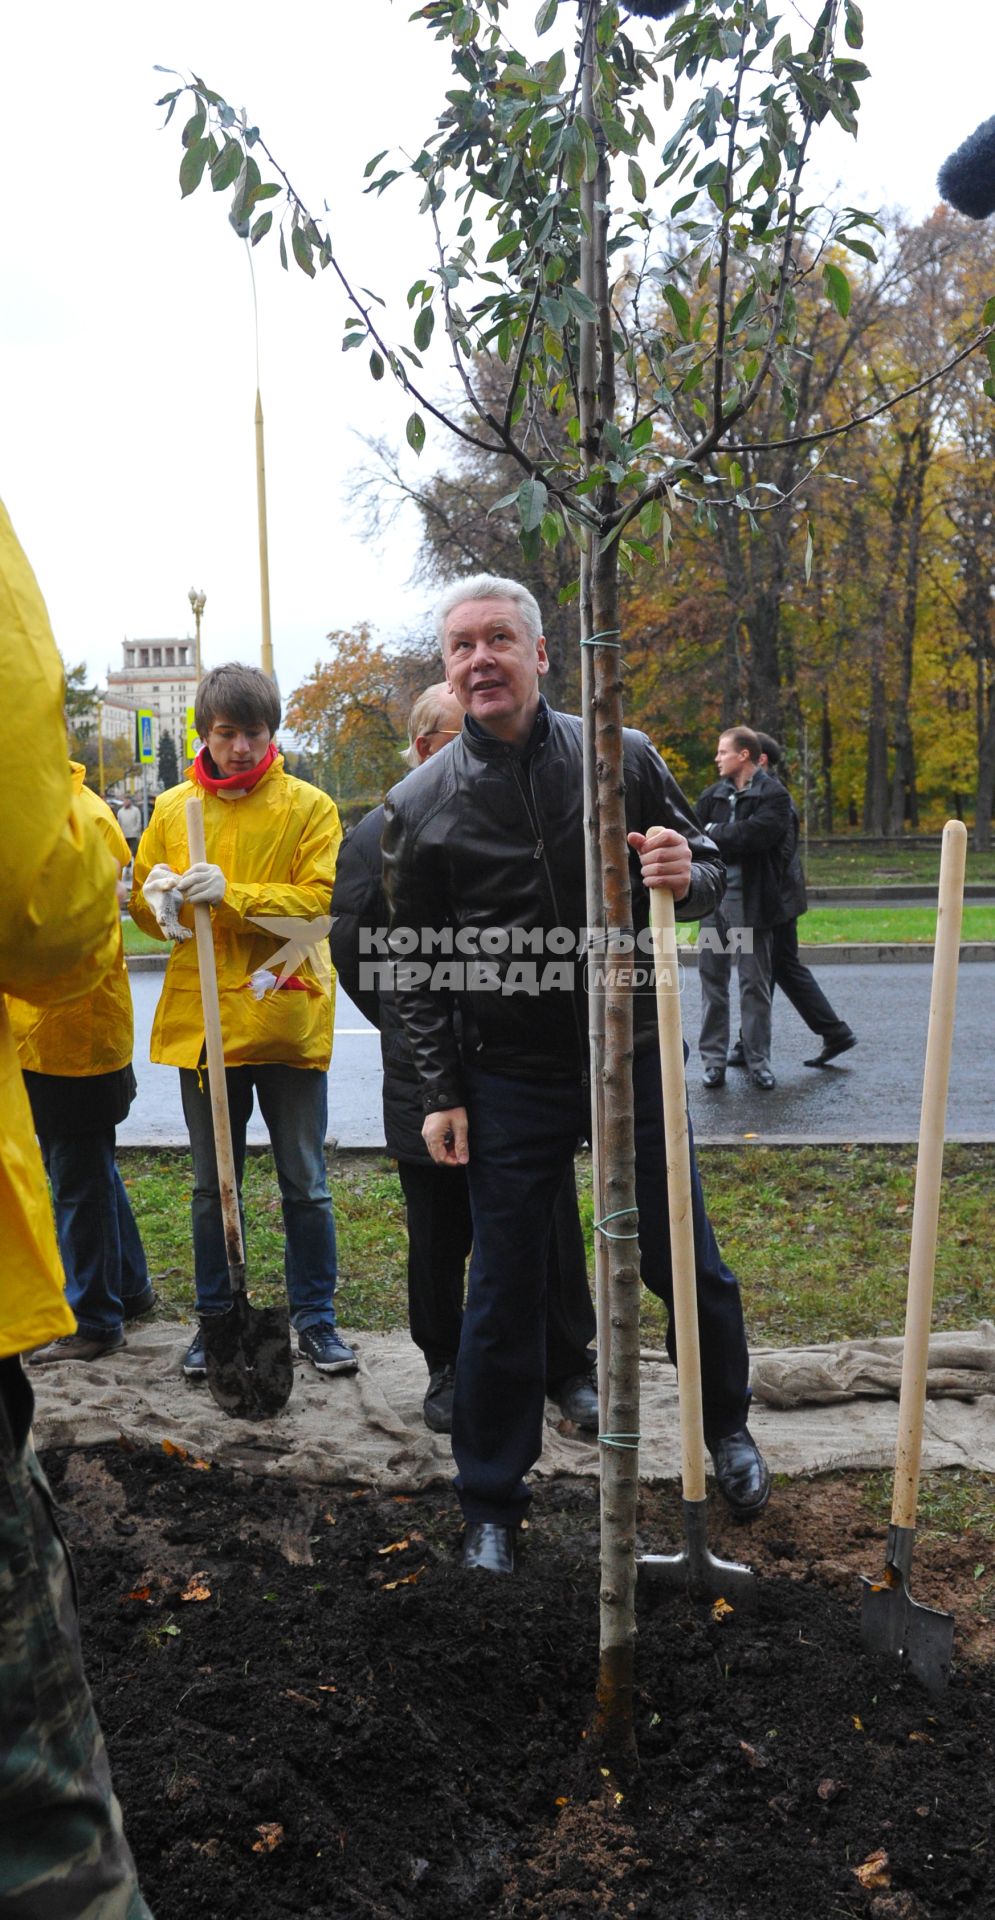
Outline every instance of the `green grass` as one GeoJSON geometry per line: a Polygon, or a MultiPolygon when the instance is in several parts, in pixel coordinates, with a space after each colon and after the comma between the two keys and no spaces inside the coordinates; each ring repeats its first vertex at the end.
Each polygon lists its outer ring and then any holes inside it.
{"type": "Polygon", "coordinates": [[[168,954],[172,943],[147,935],[129,919],[122,920],[123,947],[126,955],[133,954],[158,953],[162,955],[168,954]]]}
{"type": "MultiPolygon", "coordinates": [[[[709,1207],[724,1254],[741,1278],[751,1343],[755,1345],[796,1345],[903,1331],[915,1148],[703,1148],[698,1153],[709,1207]]],[[[396,1170],[381,1156],[363,1153],[331,1163],[340,1263],[340,1317],[347,1330],[390,1330],[406,1326],[404,1208],[396,1170]]],[[[990,1218],[995,1146],[952,1146],[947,1148],[936,1274],[935,1325],[948,1328],[972,1326],[991,1312],[990,1218]]],[[[122,1151],[119,1157],[166,1316],[190,1314],[193,1300],[189,1213],[190,1165],[187,1154],[122,1151]]],[[[258,1305],[282,1297],[283,1225],[275,1176],[269,1154],[248,1156],[244,1189],[249,1281],[258,1305]]],[[[590,1252],[592,1218],[589,1157],[577,1161],[581,1209],[590,1252]]],[[[650,1295],[643,1294],[646,1343],[662,1341],[665,1314],[650,1295]]]]}
{"type": "MultiPolygon", "coordinates": [[[[799,938],[806,943],[825,944],[856,942],[890,944],[908,941],[932,942],[935,937],[936,909],[925,904],[920,907],[889,909],[881,905],[841,909],[814,907],[799,921],[799,938]]],[[[962,938],[966,941],[995,941],[995,908],[968,904],[963,909],[962,938]]]]}
{"type": "MultiPolygon", "coordinates": [[[[811,885],[885,885],[936,883],[939,872],[939,845],[923,848],[906,847],[900,844],[883,849],[869,849],[856,842],[851,845],[820,846],[813,842],[810,846],[806,863],[807,878],[811,885]]],[[[984,854],[968,849],[966,879],[972,882],[995,881],[995,847],[984,854]]]]}

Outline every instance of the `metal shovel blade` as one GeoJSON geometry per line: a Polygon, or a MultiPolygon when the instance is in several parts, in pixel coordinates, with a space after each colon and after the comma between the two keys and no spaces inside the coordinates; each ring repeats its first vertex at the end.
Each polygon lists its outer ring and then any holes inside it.
{"type": "Polygon", "coordinates": [[[883,1578],[878,1582],[862,1576],[861,1638],[866,1650],[900,1661],[934,1696],[943,1693],[948,1685],[953,1652],[954,1622],[953,1615],[913,1601],[908,1586],[914,1529],[891,1527],[889,1531],[887,1557],[883,1578]]]}
{"type": "Polygon", "coordinates": [[[684,1501],[683,1505],[686,1540],[686,1550],[674,1555],[642,1555],[637,1562],[638,1580],[649,1584],[663,1584],[688,1591],[694,1599],[722,1598],[743,1608],[754,1604],[757,1596],[756,1576],[748,1566],[722,1560],[713,1555],[707,1544],[706,1521],[706,1501],[684,1501]]]}
{"type": "Polygon", "coordinates": [[[284,1307],[253,1308],[243,1288],[233,1292],[231,1308],[222,1315],[205,1316],[202,1321],[209,1391],[219,1407],[232,1417],[250,1419],[272,1417],[284,1409],[292,1393],[293,1379],[288,1312],[284,1307]]]}

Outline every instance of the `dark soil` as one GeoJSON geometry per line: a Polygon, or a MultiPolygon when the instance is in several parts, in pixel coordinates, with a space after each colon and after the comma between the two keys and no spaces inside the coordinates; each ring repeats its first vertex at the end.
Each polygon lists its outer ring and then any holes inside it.
{"type": "MultiPolygon", "coordinates": [[[[854,1571],[880,1572],[885,1534],[841,1481],[790,1486],[751,1529],[736,1529],[715,1510],[713,1551],[759,1568],[756,1611],[720,1613],[658,1589],[640,1597],[637,1718],[641,1773],[630,1782],[603,1773],[591,1728],[598,1639],[597,1494],[588,1483],[540,1485],[515,1579],[461,1573],[453,1499],[442,1493],[399,1499],[254,1480],[179,1455],[105,1448],[46,1457],[78,1563],[88,1666],[146,1896],[158,1920],[272,1920],[277,1916],[447,1920],[476,1913],[511,1920],[637,1915],[721,1920],[872,1915],[876,1920],[995,1915],[995,1884],[990,1873],[995,1687],[989,1640],[961,1621],[972,1544],[916,1569],[915,1596],[958,1612],[957,1667],[945,1698],[931,1701],[914,1681],[862,1651],[854,1571]]],[[[679,1544],[678,1500],[667,1488],[645,1493],[642,1540],[655,1550],[679,1544]]]]}

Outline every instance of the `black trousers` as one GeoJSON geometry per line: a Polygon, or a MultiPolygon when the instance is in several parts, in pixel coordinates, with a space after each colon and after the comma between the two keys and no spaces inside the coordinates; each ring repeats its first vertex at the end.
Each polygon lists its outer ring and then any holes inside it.
{"type": "MultiPolygon", "coordinates": [[[[467,1181],[463,1168],[440,1167],[428,1161],[399,1161],[398,1170],[407,1210],[409,1323],[412,1341],[423,1350],[430,1371],[456,1361],[462,1329],[465,1270],[474,1237],[467,1181]]],[[[554,1203],[546,1267],[546,1385],[552,1386],[571,1375],[586,1372],[591,1363],[590,1347],[597,1327],[588,1280],[586,1253],[577,1202],[573,1164],[567,1168],[554,1203]]]]}
{"type": "Polygon", "coordinates": [[[773,928],[772,978],[773,986],[780,988],[810,1029],[822,1038],[839,1032],[846,1024],[837,1014],[816,981],[812,972],[800,959],[798,949],[798,920],[794,919],[773,928]]]}

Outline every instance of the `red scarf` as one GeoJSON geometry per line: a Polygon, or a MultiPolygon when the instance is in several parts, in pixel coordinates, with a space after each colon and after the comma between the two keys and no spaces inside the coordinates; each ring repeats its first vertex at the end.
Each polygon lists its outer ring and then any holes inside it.
{"type": "Polygon", "coordinates": [[[275,740],[271,740],[266,752],[256,766],[250,770],[225,777],[219,777],[208,772],[208,754],[206,746],[202,746],[195,759],[192,770],[195,781],[208,791],[214,793],[237,791],[250,792],[264,776],[278,756],[278,750],[275,740]]]}

